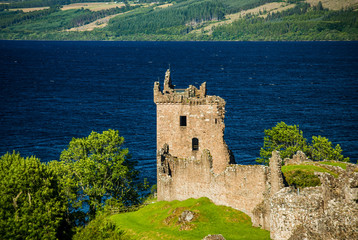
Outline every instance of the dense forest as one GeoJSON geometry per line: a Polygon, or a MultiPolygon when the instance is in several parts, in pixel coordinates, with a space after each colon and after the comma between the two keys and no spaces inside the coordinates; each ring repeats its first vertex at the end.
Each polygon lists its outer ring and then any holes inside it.
{"type": "Polygon", "coordinates": [[[28,1],[9,1],[0,5],[0,39],[63,40],[184,40],[188,41],[197,40],[213,40],[217,41],[226,40],[251,41],[304,40],[358,40],[358,11],[352,7],[344,8],[337,10],[331,10],[327,8],[320,2],[316,5],[312,5],[302,0],[292,0],[278,2],[283,6],[289,6],[279,11],[266,11],[266,9],[241,15],[234,19],[230,19],[230,14],[240,14],[247,10],[252,10],[260,6],[266,6],[270,3],[278,3],[277,0],[192,0],[164,1],[140,0],[133,2],[126,1],[122,5],[100,10],[91,10],[85,7],[64,10],[63,6],[73,3],[92,2],[88,0],[50,0],[44,1],[30,0],[28,1]],[[86,25],[108,16],[113,16],[105,27],[92,29],[87,31],[66,31],[72,28],[86,25]],[[20,8],[31,7],[47,6],[49,8],[26,12],[20,8]]]}

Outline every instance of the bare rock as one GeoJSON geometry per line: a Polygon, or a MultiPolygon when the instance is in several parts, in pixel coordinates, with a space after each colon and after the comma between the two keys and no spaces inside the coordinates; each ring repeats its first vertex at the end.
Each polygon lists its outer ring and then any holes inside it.
{"type": "Polygon", "coordinates": [[[195,215],[194,212],[190,211],[187,210],[187,211],[182,212],[182,213],[179,217],[178,221],[181,223],[187,222],[186,223],[190,222],[194,219],[195,215]]]}
{"type": "Polygon", "coordinates": [[[221,234],[211,235],[209,233],[209,235],[203,238],[203,240],[225,240],[225,239],[221,234]]]}
{"type": "Polygon", "coordinates": [[[287,157],[284,161],[285,165],[294,164],[302,164],[304,162],[309,161],[309,160],[306,156],[302,151],[297,151],[297,153],[291,158],[293,159],[288,159],[287,157]]]}

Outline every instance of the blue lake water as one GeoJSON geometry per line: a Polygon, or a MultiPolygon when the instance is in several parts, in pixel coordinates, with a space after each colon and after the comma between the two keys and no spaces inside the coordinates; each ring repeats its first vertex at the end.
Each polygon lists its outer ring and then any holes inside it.
{"type": "Polygon", "coordinates": [[[264,130],[275,126],[277,122],[283,121],[290,125],[297,124],[309,141],[312,135],[321,135],[327,137],[335,144],[340,144],[344,155],[350,157],[355,163],[358,157],[358,42],[53,42],[31,41],[0,41],[0,154],[15,150],[26,156],[35,155],[43,161],[58,159],[62,150],[66,148],[72,137],[86,137],[93,131],[101,132],[110,128],[117,129],[126,140],[126,144],[135,159],[139,161],[139,167],[144,175],[152,182],[156,179],[156,108],[153,102],[153,85],[159,78],[162,84],[166,70],[170,64],[173,83],[179,88],[185,88],[190,84],[198,86],[203,82],[207,82],[208,94],[222,96],[226,101],[225,138],[229,148],[233,150],[237,162],[243,164],[254,164],[263,143],[264,130]]]}

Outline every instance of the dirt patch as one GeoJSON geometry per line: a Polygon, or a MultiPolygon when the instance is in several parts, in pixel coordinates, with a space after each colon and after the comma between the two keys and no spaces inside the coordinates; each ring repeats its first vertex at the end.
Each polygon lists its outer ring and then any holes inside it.
{"type": "Polygon", "coordinates": [[[349,7],[358,8],[358,0],[310,0],[306,0],[307,3],[311,4],[311,6],[316,6],[318,3],[320,1],[322,2],[322,6],[325,8],[327,8],[333,10],[339,10],[343,8],[343,9],[349,7]]]}
{"type": "Polygon", "coordinates": [[[66,5],[63,6],[62,10],[78,9],[85,8],[83,9],[88,9],[92,11],[97,11],[109,9],[117,7],[120,7],[118,8],[125,6],[125,4],[124,3],[106,2],[94,2],[92,3],[77,3],[66,5]]]}
{"type": "Polygon", "coordinates": [[[229,24],[230,24],[235,21],[244,17],[249,14],[251,14],[258,15],[263,17],[267,17],[268,13],[272,13],[279,12],[295,7],[295,4],[288,4],[284,2],[275,2],[271,3],[268,3],[252,9],[242,11],[232,14],[226,15],[225,18],[227,20],[216,22],[211,23],[203,28],[202,28],[192,31],[193,33],[197,32],[198,33],[202,31],[202,30],[208,34],[210,35],[212,32],[213,27],[229,24]]]}
{"type": "Polygon", "coordinates": [[[75,27],[67,30],[65,31],[91,31],[95,29],[96,28],[103,28],[107,26],[110,19],[122,14],[124,13],[118,13],[120,14],[116,14],[112,15],[102,18],[90,23],[79,27],[75,27]]]}
{"type": "Polygon", "coordinates": [[[40,10],[48,9],[51,7],[37,7],[33,8],[24,8],[10,9],[10,11],[16,11],[20,10],[26,13],[27,12],[39,11],[40,10]]]}
{"type": "Polygon", "coordinates": [[[158,9],[161,8],[159,9],[166,8],[173,5],[173,3],[168,3],[170,4],[166,4],[160,5],[155,7],[154,9],[158,9]]]}
{"type": "Polygon", "coordinates": [[[164,219],[163,223],[168,226],[172,225],[176,225],[179,226],[179,230],[182,231],[187,231],[192,230],[196,227],[195,226],[192,222],[192,221],[196,220],[199,216],[200,215],[198,211],[194,211],[194,212],[186,210],[188,209],[184,207],[180,207],[173,210],[174,211],[169,211],[168,214],[171,214],[165,219],[164,219]],[[186,217],[183,218],[183,213],[187,213],[185,212],[190,212],[191,215],[192,213],[192,218],[190,218],[190,221],[187,221],[186,217]]]}

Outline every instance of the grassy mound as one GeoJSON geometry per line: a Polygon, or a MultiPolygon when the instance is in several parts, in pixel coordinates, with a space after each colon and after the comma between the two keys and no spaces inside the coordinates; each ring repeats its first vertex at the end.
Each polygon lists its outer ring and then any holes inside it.
{"type": "Polygon", "coordinates": [[[135,212],[120,214],[112,216],[111,219],[121,230],[124,230],[130,239],[164,239],[168,240],[173,239],[201,239],[210,234],[221,234],[227,239],[233,240],[238,239],[270,239],[270,235],[268,231],[253,227],[249,216],[241,212],[229,207],[215,205],[208,198],[202,198],[198,199],[190,199],[183,201],[175,201],[169,202],[163,201],[148,205],[135,212]],[[193,220],[189,222],[183,221],[180,217],[184,211],[190,211],[194,215],[193,220]]]}
{"type": "Polygon", "coordinates": [[[319,163],[322,164],[327,165],[340,167],[345,170],[347,169],[347,163],[343,162],[331,161],[324,161],[319,163]]]}
{"type": "MultiPolygon", "coordinates": [[[[338,173],[330,170],[322,166],[318,166],[309,164],[304,164],[300,165],[288,165],[282,166],[282,168],[281,169],[286,181],[290,186],[294,186],[299,188],[310,187],[318,186],[321,184],[319,178],[313,173],[316,172],[324,172],[328,173],[337,178],[338,177],[338,173]]],[[[325,164],[328,165],[333,165],[331,164],[325,164]]]]}

